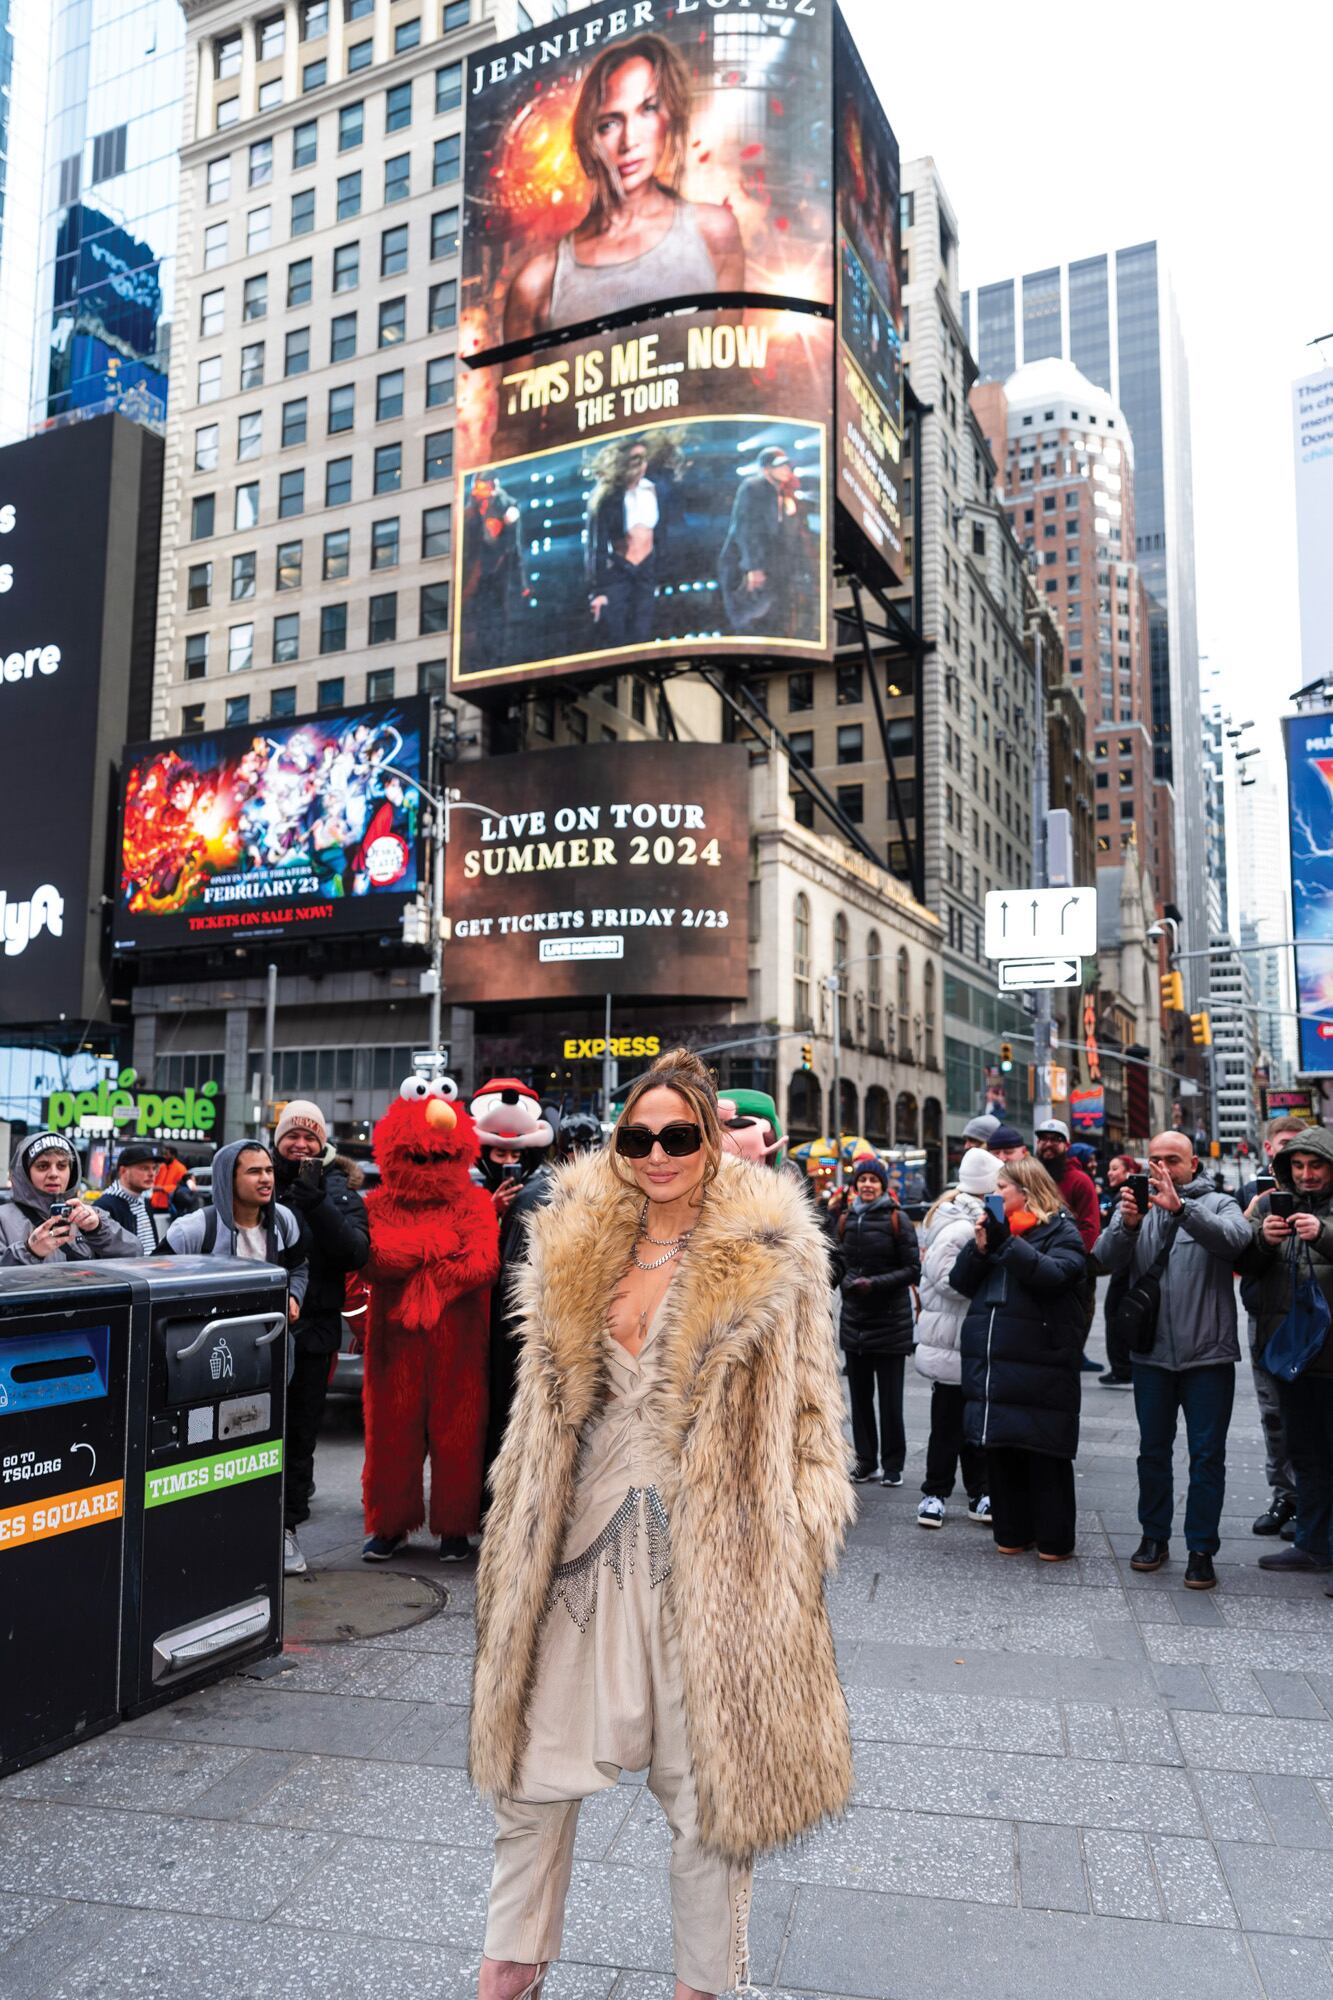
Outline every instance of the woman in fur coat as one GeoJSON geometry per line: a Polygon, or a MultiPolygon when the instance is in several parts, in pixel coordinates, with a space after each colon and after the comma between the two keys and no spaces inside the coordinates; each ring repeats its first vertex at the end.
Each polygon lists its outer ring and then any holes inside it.
{"type": "Polygon", "coordinates": [[[828,1245],[795,1185],[723,1153],[715,1091],[699,1058],[680,1049],[662,1057],[630,1090],[607,1152],[577,1159],[556,1173],[551,1201],[531,1218],[530,1261],[518,1279],[522,1349],[513,1417],[492,1477],[493,1498],[481,1554],[470,1749],[471,1777],[495,1802],[498,1840],[478,2000],[535,2000],[560,1941],[579,1801],[644,1766],[673,1831],[671,1868],[676,2000],[703,2000],[747,1981],[750,1875],[754,1858],[843,1811],[851,1785],[849,1731],[822,1588],[853,1512],[830,1313],[828,1245]]]}

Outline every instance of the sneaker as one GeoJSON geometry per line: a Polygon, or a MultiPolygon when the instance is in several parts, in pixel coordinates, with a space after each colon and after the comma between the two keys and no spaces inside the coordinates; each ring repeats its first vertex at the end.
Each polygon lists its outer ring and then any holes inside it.
{"type": "Polygon", "coordinates": [[[1108,1370],[1099,1376],[1099,1386],[1109,1389],[1117,1389],[1128,1390],[1133,1388],[1132,1376],[1118,1373],[1108,1370]]]}
{"type": "Polygon", "coordinates": [[[875,1468],[873,1464],[868,1465],[863,1462],[857,1462],[853,1467],[849,1476],[853,1483],[865,1483],[875,1478],[875,1468]]]}
{"type": "Polygon", "coordinates": [[[924,1529],[939,1529],[944,1525],[947,1511],[944,1501],[935,1496],[926,1496],[919,1504],[917,1511],[917,1524],[924,1529]]]}
{"type": "Polygon", "coordinates": [[[884,1487],[899,1488],[903,1485],[903,1476],[902,1472],[894,1473],[884,1472],[880,1482],[884,1487]]]}
{"type": "Polygon", "coordinates": [[[370,1562],[381,1562],[389,1560],[403,1544],[404,1537],[400,1536],[393,1537],[381,1535],[372,1535],[364,1541],[362,1555],[364,1560],[370,1562]]]}
{"type": "Polygon", "coordinates": [[[1099,1372],[1100,1365],[1085,1354],[1081,1356],[1080,1367],[1082,1372],[1099,1372]]]}
{"type": "Polygon", "coordinates": [[[458,1562],[468,1560],[472,1552],[467,1536],[443,1537],[440,1543],[438,1555],[441,1562],[458,1562]]]}
{"type": "Polygon", "coordinates": [[[287,1528],[284,1532],[284,1574],[290,1576],[307,1574],[308,1569],[307,1561],[299,1545],[295,1532],[287,1528]]]}
{"type": "Polygon", "coordinates": [[[1158,1570],[1169,1560],[1169,1544],[1164,1541],[1158,1541],[1145,1536],[1129,1559],[1131,1569],[1137,1572],[1153,1572],[1158,1570]]]}
{"type": "Polygon", "coordinates": [[[1297,1545],[1293,1545],[1266,1553],[1258,1559],[1258,1567],[1266,1571],[1293,1573],[1329,1573],[1333,1568],[1333,1563],[1321,1561],[1313,1554],[1297,1545]]]}
{"type": "Polygon", "coordinates": [[[991,1503],[988,1495],[984,1494],[968,1500],[968,1520],[990,1526],[992,1523],[991,1503]]]}
{"type": "Polygon", "coordinates": [[[1203,1552],[1190,1551],[1184,1581],[1186,1589],[1201,1590],[1208,1590],[1217,1587],[1217,1579],[1211,1555],[1203,1552]]]}
{"type": "Polygon", "coordinates": [[[1261,1536],[1278,1536],[1288,1523],[1294,1521],[1297,1509],[1295,1501],[1289,1496],[1274,1494],[1266,1510],[1257,1517],[1252,1525],[1252,1533],[1261,1536]]]}

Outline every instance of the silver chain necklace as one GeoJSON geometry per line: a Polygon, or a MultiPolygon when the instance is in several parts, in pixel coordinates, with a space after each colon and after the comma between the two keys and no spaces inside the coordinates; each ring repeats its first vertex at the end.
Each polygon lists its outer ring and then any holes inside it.
{"type": "Polygon", "coordinates": [[[655,1247],[664,1249],[666,1253],[663,1257],[646,1263],[639,1257],[639,1240],[632,1247],[632,1261],[639,1270],[649,1272],[662,1268],[680,1254],[689,1242],[693,1229],[671,1239],[656,1239],[648,1232],[647,1221],[649,1202],[645,1199],[639,1221],[639,1239],[655,1247]]]}

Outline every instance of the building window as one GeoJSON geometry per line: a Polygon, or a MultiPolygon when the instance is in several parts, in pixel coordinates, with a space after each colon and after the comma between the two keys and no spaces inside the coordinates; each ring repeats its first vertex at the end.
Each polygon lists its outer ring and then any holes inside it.
{"type": "Polygon", "coordinates": [[[339,362],[354,358],[356,351],[356,313],[339,315],[332,320],[330,330],[330,362],[339,362]]]}
{"type": "Polygon", "coordinates": [[[220,81],[239,75],[242,61],[242,37],[239,30],[216,37],[213,44],[214,70],[215,78],[220,81]]]}
{"type": "Polygon", "coordinates": [[[420,614],[419,631],[421,635],[446,631],[449,625],[449,583],[442,582],[422,586],[420,594],[420,614]]]}
{"type": "Polygon", "coordinates": [[[321,87],[327,82],[327,61],[321,58],[304,65],[302,71],[302,91],[306,93],[321,87]]]}
{"type": "Polygon", "coordinates": [[[333,258],[332,289],[335,294],[346,292],[357,288],[359,284],[359,243],[350,243],[335,248],[333,258]]]}
{"type": "Polygon", "coordinates": [[[228,251],[228,224],[224,221],[207,226],[204,232],[203,268],[206,270],[215,268],[226,262],[228,251]]]}
{"type": "Polygon", "coordinates": [[[422,560],[444,557],[451,553],[451,508],[448,504],[424,510],[422,516],[422,560]]]}
{"type": "Polygon", "coordinates": [[[323,542],[323,554],[322,575],[324,580],[339,580],[347,578],[349,570],[350,531],[345,529],[326,533],[323,542]]]}
{"type": "Polygon", "coordinates": [[[247,254],[255,254],[270,247],[271,240],[272,210],[270,204],[250,211],[247,216],[247,254]]]}
{"type": "Polygon", "coordinates": [[[453,402],[455,390],[455,356],[447,355],[428,361],[426,372],[426,404],[428,408],[443,406],[453,402]]]}
{"type": "Polygon", "coordinates": [[[813,709],[814,703],[813,675],[807,671],[788,675],[788,712],[801,712],[813,709]]]}
{"type": "Polygon", "coordinates": [[[910,959],[906,946],[901,946],[897,956],[897,1010],[896,1041],[897,1053],[900,1059],[911,1060],[910,1015],[910,959]]]}
{"type": "Polygon", "coordinates": [[[443,30],[447,33],[467,25],[470,19],[470,0],[446,0],[443,12],[443,30]]]}
{"type": "Polygon", "coordinates": [[[197,403],[206,404],[219,399],[221,395],[221,357],[209,357],[198,362],[197,369],[197,403]]]}
{"type": "Polygon", "coordinates": [[[837,786],[837,802],[840,810],[846,818],[855,824],[859,824],[864,816],[864,806],[863,787],[858,784],[837,786]]]}
{"type": "Polygon", "coordinates": [[[397,516],[372,523],[371,570],[375,571],[396,567],[400,559],[400,524],[397,516]]]}
{"type": "Polygon", "coordinates": [[[217,468],[219,460],[219,426],[215,423],[195,429],[194,471],[211,471],[217,468]]]}
{"type": "Polygon", "coordinates": [[[288,518],[301,514],[304,510],[304,486],[305,476],[303,468],[281,472],[279,480],[279,500],[278,513],[280,518],[288,518]]]}
{"type": "Polygon", "coordinates": [[[256,557],[254,551],[233,554],[231,561],[231,601],[243,601],[253,598],[255,593],[256,571],[256,557]]]}
{"type": "Polygon", "coordinates": [[[882,951],[880,935],[877,931],[870,931],[867,942],[867,1030],[871,1048],[882,1047],[884,1042],[883,1031],[882,951]]]}
{"type": "Polygon", "coordinates": [[[273,141],[266,138],[252,143],[249,148],[248,163],[248,186],[253,188],[271,183],[273,171],[273,141]]]}
{"type": "Polygon", "coordinates": [[[310,334],[308,327],[294,330],[287,334],[284,346],[284,372],[288,377],[308,372],[310,363],[310,334]]]}
{"type": "Polygon", "coordinates": [[[384,175],[384,204],[389,205],[408,198],[410,194],[410,155],[405,153],[389,159],[385,162],[384,175]]]}
{"type": "Polygon", "coordinates": [[[795,1025],[801,1029],[812,1024],[810,997],[810,908],[807,896],[802,892],[797,894],[794,906],[793,956],[795,1025]]]}
{"type": "Polygon", "coordinates": [[[368,18],[373,14],[374,0],[344,0],[344,18],[346,22],[350,23],[363,18],[368,18]]]}
{"type": "Polygon", "coordinates": [[[294,685],[270,690],[270,700],[269,713],[271,718],[277,720],[293,717],[296,713],[296,690],[294,685]]]}
{"type": "Polygon", "coordinates": [[[266,273],[256,273],[245,279],[243,287],[243,321],[253,321],[267,316],[268,282],[266,273]]]}
{"type": "Polygon", "coordinates": [[[374,458],[373,490],[375,494],[397,492],[401,489],[402,449],[401,442],[376,447],[374,458]]]}
{"type": "Polygon", "coordinates": [[[449,279],[430,286],[427,332],[450,330],[457,324],[457,279],[449,279]]]}
{"type": "Polygon", "coordinates": [[[296,170],[315,164],[317,156],[318,120],[312,119],[293,127],[292,136],[292,168],[296,170]]]}
{"type": "Polygon", "coordinates": [[[225,726],[230,727],[242,726],[248,723],[250,718],[250,698],[247,694],[226,698],[224,706],[224,714],[225,726]]]}
{"type": "Polygon", "coordinates": [[[453,62],[436,70],[435,110],[437,115],[458,108],[462,102],[463,89],[462,62],[453,62]]]}
{"type": "Polygon", "coordinates": [[[323,38],[327,35],[329,20],[329,0],[302,0],[300,36],[303,41],[323,38]]]}
{"type": "Polygon", "coordinates": [[[194,610],[208,607],[211,602],[212,576],[212,562],[205,562],[189,566],[187,578],[187,609],[194,610]]]}
{"type": "Polygon", "coordinates": [[[241,351],[239,386],[243,391],[262,387],[264,380],[265,343],[258,342],[245,345],[241,351]]]}
{"type": "Polygon", "coordinates": [[[461,148],[461,135],[453,134],[439,139],[435,142],[433,157],[433,185],[438,186],[449,184],[458,180],[460,172],[461,148]]]}
{"type": "Polygon", "coordinates": [[[368,702],[378,702],[392,699],[395,691],[395,669],[391,667],[372,670],[367,674],[366,689],[366,698],[368,702]]]}
{"type": "Polygon", "coordinates": [[[453,442],[451,429],[427,435],[424,442],[424,458],[423,477],[426,483],[452,477],[453,465],[453,442]]]}
{"type": "Polygon", "coordinates": [[[182,734],[187,735],[202,733],[205,727],[204,714],[204,704],[186,704],[182,710],[182,734]]]}
{"type": "Polygon", "coordinates": [[[386,92],[385,111],[385,132],[390,133],[405,129],[411,124],[412,112],[412,87],[409,80],[392,87],[386,92]]]}
{"type": "Polygon", "coordinates": [[[425,694],[447,691],[447,663],[443,660],[434,660],[421,663],[418,670],[418,692],[425,694]]]}
{"type": "Polygon", "coordinates": [[[187,636],[185,647],[185,680],[191,681],[206,677],[208,660],[209,636],[206,632],[187,636]]]}
{"type": "Polygon", "coordinates": [[[240,115],[239,98],[233,97],[219,103],[216,111],[215,130],[222,131],[230,129],[237,125],[240,115]]]}
{"type": "Polygon", "coordinates": [[[352,487],[352,459],[347,456],[329,461],[326,470],[325,505],[331,507],[350,504],[352,487]]]}
{"type": "Polygon", "coordinates": [[[321,680],[317,683],[317,709],[321,712],[339,709],[344,705],[344,679],[340,676],[321,680]]]}
{"type": "Polygon", "coordinates": [[[191,539],[196,540],[211,537],[215,530],[215,495],[211,493],[194,495],[191,504],[191,539]]]}
{"type": "Polygon", "coordinates": [[[841,663],[836,669],[836,701],[838,705],[859,705],[863,699],[863,670],[859,663],[841,663]]]}
{"type": "Polygon", "coordinates": [[[285,44],[285,22],[283,14],[276,13],[256,23],[257,47],[257,58],[261,63],[271,60],[283,54],[285,44]]]}
{"type": "Polygon", "coordinates": [[[419,46],[421,39],[421,21],[419,17],[396,24],[394,32],[394,54],[404,53],[419,46]]]}
{"type": "Polygon", "coordinates": [[[201,295],[199,332],[201,337],[210,338],[221,334],[224,327],[224,311],[225,291],[219,288],[201,295]]]}
{"type": "Polygon", "coordinates": [[[287,307],[292,308],[310,302],[312,290],[312,258],[306,257],[289,263],[287,279],[287,307]]]}
{"type": "Polygon", "coordinates": [[[370,597],[369,609],[368,644],[373,645],[394,641],[397,636],[397,594],[392,592],[370,597]]]}
{"type": "Polygon", "coordinates": [[[299,540],[278,545],[276,553],[276,590],[281,591],[302,588],[303,546],[299,540]]]}
{"type": "Polygon", "coordinates": [[[934,965],[927,960],[923,975],[924,995],[922,1060],[929,1067],[936,1066],[936,977],[934,965]]]}
{"type": "Polygon", "coordinates": [[[208,162],[206,173],[206,204],[211,205],[229,198],[231,185],[230,154],[208,162]]]}
{"type": "Polygon", "coordinates": [[[253,640],[254,628],[252,622],[230,627],[228,634],[228,673],[249,670],[253,665],[253,640]]]}
{"type": "Polygon", "coordinates": [[[431,218],[430,255],[432,260],[456,255],[458,250],[459,211],[456,206],[435,213],[431,218]]]}
{"type": "Polygon", "coordinates": [[[346,68],[349,75],[370,67],[373,59],[373,38],[367,38],[348,47],[346,55],[346,68]]]}
{"type": "Polygon", "coordinates": [[[405,223],[382,231],[381,243],[380,276],[384,277],[405,273],[408,267],[408,228],[405,223]]]}
{"type": "Polygon", "coordinates": [[[332,435],[350,431],[354,424],[354,413],[355,391],[354,385],[348,384],[331,389],[328,396],[327,433],[332,435]]]}
{"type": "Polygon", "coordinates": [[[405,338],[406,305],[405,296],[381,301],[378,318],[378,343],[381,348],[402,343],[405,338]]]}
{"type": "Polygon", "coordinates": [[[859,725],[839,725],[836,734],[836,757],[838,764],[850,764],[863,762],[864,751],[863,744],[863,726],[859,725]]]}
{"type": "Polygon", "coordinates": [[[364,138],[364,103],[360,101],[340,108],[338,122],[338,152],[345,152],[361,145],[364,138]]]}
{"type": "Polygon", "coordinates": [[[345,603],[337,603],[321,607],[320,618],[319,652],[322,656],[345,650],[347,633],[347,607],[345,603]]]}
{"type": "Polygon", "coordinates": [[[252,412],[238,416],[236,457],[239,463],[260,458],[262,450],[262,412],[252,412]]]}
{"type": "Polygon", "coordinates": [[[352,218],[360,213],[362,197],[362,176],[359,170],[339,177],[336,187],[336,216],[339,221],[352,218]]]}
{"type": "Polygon", "coordinates": [[[399,369],[382,374],[377,378],[376,391],[376,423],[399,419],[403,413],[404,383],[404,372],[399,369]]]}
{"type": "Polygon", "coordinates": [[[315,224],[315,195],[313,189],[306,189],[294,194],[291,199],[290,235],[294,237],[313,232],[315,224]]]}

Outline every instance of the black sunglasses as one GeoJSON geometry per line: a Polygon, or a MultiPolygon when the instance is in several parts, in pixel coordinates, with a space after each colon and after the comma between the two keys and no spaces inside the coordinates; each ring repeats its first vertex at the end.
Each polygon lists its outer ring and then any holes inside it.
{"type": "Polygon", "coordinates": [[[617,1129],[615,1139],[616,1151],[624,1157],[641,1160],[649,1158],[655,1142],[660,1143],[664,1154],[675,1159],[698,1153],[703,1142],[701,1129],[697,1123],[682,1121],[668,1124],[656,1132],[642,1126],[623,1126],[617,1129]]]}

